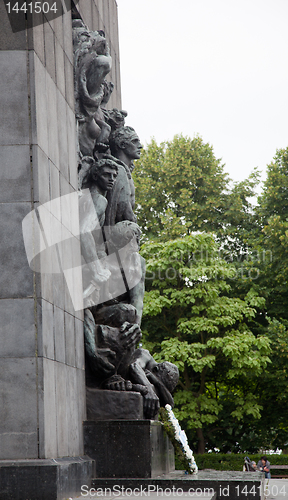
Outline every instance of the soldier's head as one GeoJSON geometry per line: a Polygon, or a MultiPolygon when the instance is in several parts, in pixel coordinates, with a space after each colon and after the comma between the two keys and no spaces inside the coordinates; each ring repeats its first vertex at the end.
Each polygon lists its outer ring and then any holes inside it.
{"type": "Polygon", "coordinates": [[[140,157],[142,146],[139,138],[137,134],[133,128],[128,126],[118,127],[111,135],[110,140],[110,146],[111,152],[113,156],[118,157],[120,152],[124,152],[127,157],[132,160],[135,159],[139,159],[140,157]]]}
{"type": "Polygon", "coordinates": [[[118,173],[118,167],[117,163],[112,160],[108,159],[101,159],[93,163],[91,168],[90,175],[92,182],[99,186],[103,191],[107,191],[112,189],[116,180],[118,173]]]}
{"type": "Polygon", "coordinates": [[[161,363],[158,363],[154,366],[152,370],[153,374],[157,376],[167,388],[171,394],[173,392],[178,382],[179,378],[179,371],[177,367],[177,366],[172,363],[165,361],[161,363]]]}

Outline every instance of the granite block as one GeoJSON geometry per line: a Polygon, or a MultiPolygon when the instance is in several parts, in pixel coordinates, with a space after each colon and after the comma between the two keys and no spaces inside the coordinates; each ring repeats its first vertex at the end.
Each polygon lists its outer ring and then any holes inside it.
{"type": "Polygon", "coordinates": [[[36,136],[34,140],[35,144],[38,144],[41,149],[48,155],[48,114],[47,107],[48,109],[47,96],[46,72],[45,68],[38,57],[34,55],[35,86],[35,109],[32,113],[32,122],[35,114],[36,126],[36,136]]]}
{"type": "MultiPolygon", "coordinates": [[[[53,213],[56,216],[61,213],[60,210],[61,210],[60,206],[60,174],[58,168],[50,161],[49,160],[50,172],[50,180],[51,196],[51,200],[53,200],[53,213]]],[[[60,221],[60,216],[59,219],[60,221]]]]}
{"type": "Polygon", "coordinates": [[[44,33],[44,24],[42,23],[38,25],[33,27],[33,47],[42,64],[45,66],[45,54],[44,33]]]}
{"type": "Polygon", "coordinates": [[[80,0],[79,3],[79,10],[80,10],[83,21],[88,25],[90,29],[92,28],[91,24],[92,16],[92,2],[87,2],[87,0],[80,0]]]}
{"type": "Polygon", "coordinates": [[[67,367],[67,405],[66,409],[67,413],[68,439],[68,456],[74,456],[80,454],[79,446],[80,442],[80,435],[83,432],[82,423],[79,418],[78,399],[78,395],[76,391],[77,383],[77,369],[71,367],[67,367]]]}
{"type": "Polygon", "coordinates": [[[66,117],[62,119],[61,125],[58,129],[58,135],[59,157],[59,169],[63,176],[69,181],[69,170],[68,147],[68,136],[66,116],[66,110],[67,104],[65,99],[59,91],[57,91],[57,107],[59,116],[66,117]]]}
{"type": "Polygon", "coordinates": [[[50,201],[51,197],[50,180],[50,165],[49,160],[46,154],[39,147],[35,146],[33,149],[33,173],[34,183],[33,181],[34,189],[34,201],[39,201],[40,205],[50,201]]]}
{"type": "MultiPolygon", "coordinates": [[[[83,369],[78,369],[77,372],[77,389],[78,399],[79,419],[82,425],[83,423],[87,418],[86,405],[86,393],[85,374],[85,370],[83,369]]],[[[82,431],[81,438],[80,447],[83,447],[83,454],[84,452],[84,448],[83,433],[82,431]]],[[[83,430],[83,425],[82,428],[83,430]]]]}
{"type": "MultiPolygon", "coordinates": [[[[82,275],[82,271],[81,267],[75,267],[72,269],[64,271],[66,283],[67,291],[65,295],[65,306],[66,310],[76,317],[82,320],[83,312],[83,290],[82,275]]],[[[72,256],[74,259],[75,255],[72,256]]]]}
{"type": "Polygon", "coordinates": [[[67,123],[68,145],[68,159],[70,172],[74,168],[74,175],[69,179],[72,185],[74,184],[74,188],[76,188],[75,183],[75,172],[77,172],[77,166],[76,135],[76,129],[75,116],[73,111],[67,105],[67,123]]]}
{"type": "Polygon", "coordinates": [[[44,26],[44,35],[45,57],[45,66],[49,74],[53,80],[55,83],[56,81],[56,69],[55,56],[55,52],[54,33],[49,23],[45,21],[44,26]]]}
{"type": "Polygon", "coordinates": [[[64,48],[64,43],[63,24],[63,16],[61,15],[54,19],[54,30],[55,36],[61,47],[64,48]]]}
{"type": "Polygon", "coordinates": [[[103,29],[104,27],[104,4],[105,0],[98,0],[97,3],[98,9],[99,11],[100,23],[102,23],[102,26],[99,28],[96,29],[103,29]]]}
{"type": "Polygon", "coordinates": [[[115,92],[117,100],[117,104],[116,107],[120,109],[122,109],[121,94],[121,82],[120,69],[119,58],[116,59],[118,59],[118,63],[116,65],[116,92],[115,92]]]}
{"type": "Polygon", "coordinates": [[[0,358],[0,459],[34,458],[38,457],[37,416],[36,370],[36,363],[35,358],[0,358]]]}
{"type": "Polygon", "coordinates": [[[105,33],[108,37],[110,36],[109,29],[110,28],[109,21],[109,0],[103,2],[103,13],[104,29],[105,33]]]}
{"type": "Polygon", "coordinates": [[[7,204],[0,204],[0,232],[1,236],[0,259],[0,298],[15,298],[32,297],[33,293],[33,272],[29,267],[26,255],[22,233],[22,220],[31,209],[30,203],[11,203],[7,204]]]}
{"type": "Polygon", "coordinates": [[[99,11],[95,4],[93,2],[92,5],[92,26],[93,30],[97,30],[99,29],[100,21],[99,11]]]}
{"type": "Polygon", "coordinates": [[[87,418],[89,420],[128,420],[136,420],[143,419],[143,398],[141,394],[137,392],[128,392],[104,390],[87,387],[86,390],[87,418]]]}
{"type": "MultiPolygon", "coordinates": [[[[54,276],[52,274],[48,273],[43,273],[42,271],[41,276],[41,286],[39,296],[40,297],[51,303],[53,303],[53,280],[54,276]]],[[[47,269],[47,264],[51,265],[52,267],[52,263],[47,259],[45,259],[45,269],[47,269]]],[[[43,256],[45,255],[43,252],[43,256]]]]}
{"type": "Polygon", "coordinates": [[[44,428],[44,442],[40,444],[41,453],[40,458],[52,458],[57,457],[57,436],[56,429],[57,427],[56,410],[55,365],[56,363],[52,360],[42,358],[43,362],[43,377],[44,399],[43,419],[40,423],[44,428]]]}
{"type": "Polygon", "coordinates": [[[65,364],[65,343],[64,320],[64,310],[54,305],[54,332],[55,354],[55,360],[65,364]]]}
{"type": "Polygon", "coordinates": [[[71,198],[75,197],[75,193],[73,189],[66,178],[60,172],[60,179],[61,213],[61,220],[64,227],[63,229],[64,233],[67,229],[72,235],[71,228],[71,208],[72,202],[71,198]]]}
{"type": "Polygon", "coordinates": [[[83,370],[85,369],[84,348],[84,340],[83,323],[84,322],[77,318],[75,318],[75,361],[76,367],[83,370]]]}
{"type": "Polygon", "coordinates": [[[55,356],[54,333],[54,315],[53,304],[45,300],[41,299],[37,302],[38,316],[38,355],[47,358],[54,360],[55,356]]]}
{"type": "Polygon", "coordinates": [[[66,355],[65,356],[66,364],[75,367],[75,332],[74,317],[70,314],[66,312],[65,313],[64,321],[65,323],[65,351],[66,355]]]}
{"type": "Polygon", "coordinates": [[[45,442],[45,438],[44,405],[44,376],[43,357],[37,357],[37,386],[38,408],[38,424],[39,422],[38,431],[38,442],[39,452],[38,450],[39,455],[38,456],[42,458],[45,456],[45,448],[44,446],[45,442]]]}
{"type": "Polygon", "coordinates": [[[63,24],[64,46],[64,51],[72,65],[73,63],[73,54],[72,33],[72,21],[71,10],[67,11],[69,12],[64,13],[63,18],[63,24]]]}
{"type": "MultiPolygon", "coordinates": [[[[65,74],[64,57],[64,53],[63,49],[60,44],[56,39],[55,41],[55,45],[56,67],[56,80],[58,89],[59,89],[63,96],[65,96],[65,74]]],[[[57,116],[61,116],[60,114],[57,116]]]]}
{"type": "Polygon", "coordinates": [[[230,500],[259,500],[264,499],[264,485],[265,481],[262,474],[257,472],[211,471],[200,470],[197,474],[187,475],[182,471],[175,471],[158,478],[139,478],[105,479],[97,478],[92,480],[92,487],[96,489],[105,488],[109,488],[113,489],[114,485],[119,485],[124,489],[132,489],[141,488],[147,494],[149,486],[151,497],[155,497],[162,496],[166,489],[171,493],[181,491],[184,496],[190,496],[196,498],[210,500],[223,500],[226,498],[230,500]],[[183,492],[189,492],[190,495],[183,494],[183,492]]]}
{"type": "MultiPolygon", "coordinates": [[[[77,318],[83,322],[84,320],[84,312],[83,308],[78,310],[74,313],[76,318],[77,318]]],[[[81,290],[81,292],[83,288],[81,284],[81,287],[81,289],[80,286],[78,283],[80,283],[81,282],[82,284],[82,277],[80,281],[80,278],[78,282],[76,280],[77,285],[74,285],[78,287],[79,287],[79,290],[81,290]]]]}
{"type": "Polygon", "coordinates": [[[91,484],[91,478],[95,473],[95,463],[88,457],[71,457],[67,458],[40,459],[30,460],[0,461],[0,496],[1,500],[54,500],[65,499],[78,496],[81,490],[81,487],[84,483],[89,488],[91,484]]]}
{"type": "Polygon", "coordinates": [[[7,202],[30,201],[32,196],[31,189],[31,177],[30,154],[30,149],[28,145],[18,145],[14,146],[0,146],[0,203],[7,202]]]}
{"type": "Polygon", "coordinates": [[[65,288],[64,275],[62,274],[53,274],[53,301],[59,308],[64,310],[65,306],[65,288]]]}
{"type": "Polygon", "coordinates": [[[53,163],[57,166],[59,165],[59,158],[58,135],[58,130],[61,126],[61,121],[65,118],[58,116],[57,103],[57,89],[56,85],[47,72],[46,75],[46,85],[47,97],[46,95],[48,106],[47,112],[48,114],[48,137],[49,157],[53,163]],[[56,117],[58,118],[56,121],[56,117]]]}
{"type": "Polygon", "coordinates": [[[18,33],[13,33],[6,8],[5,7],[4,2],[0,2],[0,17],[1,21],[0,40],[0,50],[10,50],[8,51],[25,50],[26,48],[26,32],[25,30],[17,32],[18,33]]]}
{"type": "Polygon", "coordinates": [[[23,144],[29,144],[29,122],[28,99],[27,68],[27,60],[25,51],[18,51],[4,50],[0,52],[0,61],[1,71],[0,90],[1,97],[0,106],[0,114],[1,118],[0,125],[0,144],[4,145],[23,144]]]}
{"type": "MultiPolygon", "coordinates": [[[[73,254],[77,251],[77,246],[80,246],[78,239],[72,237],[70,232],[70,239],[63,239],[61,246],[62,261],[61,260],[64,271],[65,276],[64,281],[64,309],[72,315],[76,314],[75,313],[75,309],[73,301],[74,297],[78,297],[82,290],[76,290],[74,285],[75,279],[74,275],[77,274],[78,269],[74,270],[73,268],[74,258],[73,254]],[[66,271],[68,269],[71,271],[66,271]]],[[[64,232],[62,233],[66,235],[67,231],[63,225],[64,232]]]]}
{"type": "Polygon", "coordinates": [[[151,478],[171,472],[167,468],[169,465],[169,442],[161,423],[147,420],[113,420],[109,421],[88,421],[84,422],[84,451],[92,458],[96,460],[98,478],[151,478]],[[159,461],[160,449],[163,456],[159,461]],[[155,462],[155,451],[158,459],[155,462]],[[162,440],[161,447],[156,450],[159,445],[162,440]]]}
{"type": "Polygon", "coordinates": [[[58,457],[63,457],[68,456],[68,432],[67,409],[68,404],[67,387],[67,379],[68,375],[67,366],[62,363],[56,363],[55,368],[56,394],[56,408],[57,430],[57,443],[58,457]]]}
{"type": "Polygon", "coordinates": [[[78,167],[76,159],[76,149],[75,152],[72,144],[71,147],[70,158],[72,154],[72,160],[74,157],[74,161],[73,162],[69,164],[69,180],[72,187],[76,190],[77,190],[78,186],[78,167]]]}
{"type": "MultiPolygon", "coordinates": [[[[48,22],[49,23],[52,30],[55,35],[55,23],[54,16],[53,12],[52,14],[47,13],[45,14],[44,15],[44,22],[48,22]]],[[[60,1],[58,0],[58,5],[62,3],[61,0],[60,1]]]]}
{"type": "MultiPolygon", "coordinates": [[[[68,204],[67,198],[62,198],[69,194],[74,193],[74,191],[72,187],[69,183],[68,179],[66,179],[62,173],[61,171],[60,174],[60,186],[61,206],[61,210],[63,214],[63,225],[66,218],[70,219],[68,214],[63,213],[66,208],[67,210],[67,202],[68,204]]],[[[65,228],[66,226],[68,230],[70,226],[70,222],[69,225],[65,224],[65,228]]]]}
{"type": "Polygon", "coordinates": [[[109,0],[108,3],[108,17],[109,27],[108,25],[109,33],[108,31],[111,42],[111,45],[109,46],[113,46],[114,44],[114,28],[117,18],[117,16],[115,19],[115,7],[116,9],[115,1],[113,0],[109,0]]]}
{"type": "Polygon", "coordinates": [[[36,336],[34,312],[34,299],[30,298],[25,299],[0,299],[0,315],[1,319],[0,328],[0,357],[15,357],[19,358],[32,357],[35,355],[36,347],[36,336]]]}
{"type": "MultiPolygon", "coordinates": [[[[64,55],[65,75],[65,96],[66,100],[70,107],[73,112],[74,110],[74,104],[75,100],[74,95],[74,75],[73,64],[65,53],[64,55]]],[[[69,136],[68,139],[69,141],[69,136]]]]}
{"type": "Polygon", "coordinates": [[[110,29],[111,29],[110,35],[112,42],[113,45],[116,51],[118,48],[118,54],[119,52],[119,42],[118,23],[118,10],[117,5],[115,1],[112,1],[111,8],[111,25],[110,29]]]}

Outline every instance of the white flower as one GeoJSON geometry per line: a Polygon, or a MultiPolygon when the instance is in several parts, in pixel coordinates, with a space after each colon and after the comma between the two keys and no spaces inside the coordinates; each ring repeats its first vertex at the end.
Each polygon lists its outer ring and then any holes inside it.
{"type": "Polygon", "coordinates": [[[181,429],[180,425],[172,410],[171,406],[168,403],[165,407],[168,414],[168,419],[174,428],[174,432],[175,438],[180,444],[186,458],[189,462],[189,467],[192,472],[197,472],[198,470],[191,448],[189,446],[187,437],[185,431],[181,429]]]}

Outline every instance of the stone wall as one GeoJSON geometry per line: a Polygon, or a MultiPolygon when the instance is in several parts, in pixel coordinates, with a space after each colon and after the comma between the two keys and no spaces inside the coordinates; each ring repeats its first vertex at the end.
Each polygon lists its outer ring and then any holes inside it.
{"type": "MultiPolygon", "coordinates": [[[[0,87],[1,91],[0,112],[0,235],[0,408],[0,459],[45,458],[83,455],[82,422],[85,418],[85,384],[82,312],[75,312],[63,276],[59,274],[42,274],[34,272],[28,266],[22,235],[22,221],[27,213],[46,202],[77,190],[76,134],[74,108],[73,61],[71,11],[54,20],[28,30],[13,34],[3,2],[0,6],[1,29],[0,34],[0,87]]],[[[115,0],[80,0],[77,8],[90,29],[104,29],[109,40],[113,63],[112,78],[116,87],[108,107],[121,107],[118,39],[117,26],[117,6],[115,0]]],[[[61,216],[67,217],[67,206],[60,207],[61,216]]],[[[76,285],[81,293],[81,282],[76,285]]]]}

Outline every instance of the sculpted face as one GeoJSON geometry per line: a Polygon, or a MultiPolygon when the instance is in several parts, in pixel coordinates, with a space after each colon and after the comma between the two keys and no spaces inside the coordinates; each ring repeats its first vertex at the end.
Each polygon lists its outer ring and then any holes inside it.
{"type": "Polygon", "coordinates": [[[104,166],[95,176],[95,180],[98,186],[104,191],[108,191],[112,189],[114,185],[115,181],[117,177],[117,171],[111,167],[109,166],[104,166]]]}
{"type": "Polygon", "coordinates": [[[130,136],[125,142],[125,146],[123,149],[125,153],[129,158],[134,159],[139,159],[140,157],[142,146],[140,142],[140,140],[136,133],[130,136]]]}
{"type": "Polygon", "coordinates": [[[105,33],[102,31],[94,31],[96,32],[92,32],[92,37],[91,35],[92,41],[92,49],[96,51],[98,55],[106,55],[107,53],[107,42],[105,37],[105,33]]]}

